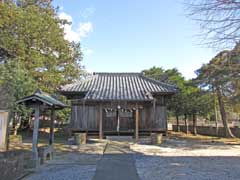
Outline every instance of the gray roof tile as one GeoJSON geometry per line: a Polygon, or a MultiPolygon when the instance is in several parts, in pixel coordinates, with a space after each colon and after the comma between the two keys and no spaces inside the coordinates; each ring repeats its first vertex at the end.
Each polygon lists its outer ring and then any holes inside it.
{"type": "Polygon", "coordinates": [[[86,78],[88,79],[81,80],[75,83],[67,85],[62,87],[60,91],[64,94],[71,93],[86,92],[84,99],[89,100],[152,100],[152,94],[157,93],[171,94],[176,93],[177,89],[176,86],[165,83],[146,77],[140,73],[94,73],[93,76],[86,78]]]}
{"type": "Polygon", "coordinates": [[[16,102],[18,104],[29,102],[31,102],[32,100],[33,103],[37,100],[43,103],[45,103],[49,106],[56,106],[56,108],[63,108],[68,106],[66,105],[55,97],[52,96],[44,92],[43,92],[39,89],[37,89],[34,94],[33,94],[29,96],[27,96],[21,99],[16,102]]]}

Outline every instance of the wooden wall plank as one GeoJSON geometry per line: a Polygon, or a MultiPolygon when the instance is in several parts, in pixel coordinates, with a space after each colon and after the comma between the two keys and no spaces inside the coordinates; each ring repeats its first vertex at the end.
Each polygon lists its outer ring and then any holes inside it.
{"type": "MultiPolygon", "coordinates": [[[[99,131],[99,117],[100,115],[99,110],[99,106],[97,103],[94,107],[94,105],[86,105],[83,108],[83,105],[74,105],[72,106],[71,121],[71,127],[75,129],[83,129],[87,130],[87,129],[99,131]]],[[[139,129],[145,130],[158,129],[165,129],[167,120],[166,107],[156,103],[155,110],[154,112],[153,105],[154,104],[146,104],[145,106],[141,105],[142,108],[139,109],[139,129]],[[155,112],[154,114],[152,113],[155,112]]],[[[117,125],[117,121],[116,117],[107,117],[105,111],[102,114],[103,118],[102,121],[103,131],[116,131],[117,125]]],[[[135,118],[133,114],[133,117],[120,117],[120,130],[134,130],[135,118]]],[[[107,107],[110,108],[115,108],[115,104],[110,104],[106,105],[106,104],[102,106],[104,107],[103,108],[107,107]]],[[[124,104],[125,107],[134,107],[133,105],[129,104],[124,104]]]]}

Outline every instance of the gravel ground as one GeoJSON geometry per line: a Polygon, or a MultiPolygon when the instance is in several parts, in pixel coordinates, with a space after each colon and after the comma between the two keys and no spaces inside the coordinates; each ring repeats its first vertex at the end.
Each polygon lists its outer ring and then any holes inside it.
{"type": "Polygon", "coordinates": [[[142,180],[190,180],[194,179],[199,180],[217,180],[236,179],[240,179],[240,174],[239,170],[240,166],[240,159],[233,157],[158,157],[142,155],[136,155],[136,167],[139,175],[142,180]]]}
{"type": "Polygon", "coordinates": [[[160,180],[158,179],[167,180],[188,180],[192,179],[201,180],[213,180],[240,179],[240,145],[229,145],[221,143],[217,143],[203,142],[179,139],[166,139],[164,143],[160,146],[147,145],[141,144],[136,144],[131,146],[131,149],[136,152],[135,156],[136,162],[136,167],[141,180],[160,180]]]}
{"type": "MultiPolygon", "coordinates": [[[[149,139],[139,144],[130,143],[130,148],[133,152],[132,154],[135,158],[135,163],[138,174],[141,180],[202,180],[215,180],[240,179],[240,145],[235,144],[226,144],[222,142],[195,140],[176,138],[171,137],[165,139],[163,143],[159,146],[147,145],[149,139]]],[[[35,173],[25,178],[27,180],[66,180],[70,179],[75,180],[91,180],[95,174],[97,162],[101,159],[106,143],[99,144],[96,143],[79,147],[72,146],[60,146],[62,150],[57,152],[54,160],[43,166],[35,173]]]]}
{"type": "Polygon", "coordinates": [[[82,165],[70,164],[66,164],[64,165],[59,165],[49,166],[41,168],[41,170],[25,178],[25,180],[91,180],[95,173],[96,167],[96,165],[82,165]]]}
{"type": "Polygon", "coordinates": [[[54,160],[49,161],[45,164],[36,169],[35,172],[24,178],[24,180],[91,180],[95,174],[97,161],[98,162],[101,158],[106,145],[106,142],[97,142],[89,144],[81,145],[80,146],[63,144],[58,146],[55,153],[54,160]]]}

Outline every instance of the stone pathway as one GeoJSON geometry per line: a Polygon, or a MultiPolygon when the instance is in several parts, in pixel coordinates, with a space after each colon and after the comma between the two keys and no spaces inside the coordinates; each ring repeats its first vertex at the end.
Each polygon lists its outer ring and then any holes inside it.
{"type": "Polygon", "coordinates": [[[139,179],[135,165],[135,162],[132,151],[130,149],[128,144],[127,143],[115,142],[110,142],[107,146],[104,154],[101,160],[97,163],[97,167],[96,172],[93,178],[93,180],[139,180],[139,179]]]}

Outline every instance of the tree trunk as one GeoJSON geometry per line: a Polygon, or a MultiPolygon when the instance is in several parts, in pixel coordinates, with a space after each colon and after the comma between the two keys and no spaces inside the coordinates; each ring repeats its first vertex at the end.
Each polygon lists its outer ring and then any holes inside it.
{"type": "Polygon", "coordinates": [[[220,90],[220,88],[218,88],[216,89],[217,93],[218,100],[220,112],[223,123],[224,128],[225,132],[225,136],[228,137],[234,137],[234,136],[231,131],[228,125],[227,115],[225,110],[224,103],[222,98],[222,94],[220,90]]]}
{"type": "Polygon", "coordinates": [[[215,95],[214,96],[214,106],[215,120],[215,124],[216,132],[216,136],[218,136],[218,117],[217,104],[217,99],[215,95]]]}
{"type": "Polygon", "coordinates": [[[179,117],[177,113],[176,115],[177,127],[177,132],[180,132],[179,119],[179,117]]]}
{"type": "Polygon", "coordinates": [[[19,116],[15,113],[13,113],[13,119],[12,117],[13,121],[12,119],[12,125],[13,135],[17,135],[16,120],[17,122],[16,118],[19,116]]]}
{"type": "Polygon", "coordinates": [[[195,114],[193,114],[193,134],[196,135],[197,135],[197,115],[195,114]]]}
{"type": "Polygon", "coordinates": [[[184,114],[184,119],[186,131],[186,133],[187,135],[189,131],[188,120],[187,114],[184,114]]]}

